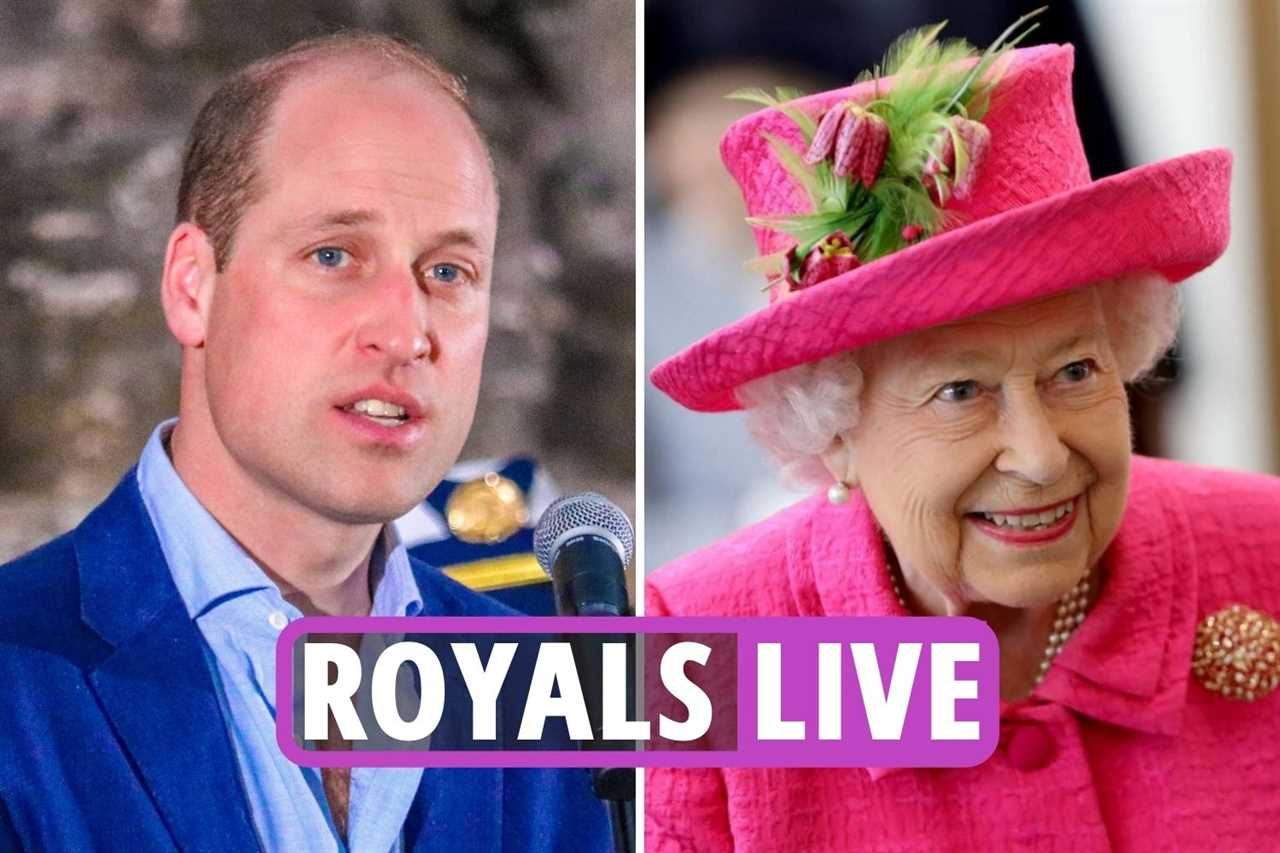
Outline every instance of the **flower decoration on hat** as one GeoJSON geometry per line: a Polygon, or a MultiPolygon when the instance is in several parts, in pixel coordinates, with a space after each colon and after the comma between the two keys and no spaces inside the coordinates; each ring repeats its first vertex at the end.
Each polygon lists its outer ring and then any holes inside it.
{"type": "Polygon", "coordinates": [[[1040,8],[1019,19],[981,53],[962,39],[938,40],[946,22],[905,33],[890,48],[881,64],[859,76],[855,84],[876,80],[868,103],[842,99],[813,116],[794,103],[800,92],[780,87],[771,94],[759,89],[742,89],[728,96],[779,109],[798,127],[806,147],[802,154],[777,135],[763,134],[779,162],[804,190],[813,206],[810,213],[748,218],[750,224],[786,233],[797,241],[790,249],[760,261],[772,272],[768,286],[783,284],[785,293],[807,288],[925,239],[953,223],[955,214],[947,206],[971,197],[992,142],[990,130],[981,121],[990,106],[993,92],[1012,49],[1038,26],[1025,23],[1045,10],[1040,8]],[[894,77],[893,85],[880,86],[882,77],[894,77]]]}

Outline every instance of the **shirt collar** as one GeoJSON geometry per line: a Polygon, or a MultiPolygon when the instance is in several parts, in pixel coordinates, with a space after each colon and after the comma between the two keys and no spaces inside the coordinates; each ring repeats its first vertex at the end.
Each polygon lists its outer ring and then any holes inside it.
{"type": "Polygon", "coordinates": [[[371,573],[373,588],[371,616],[417,616],[423,611],[423,602],[412,569],[407,549],[394,524],[389,523],[384,526],[371,560],[371,573]]]}
{"type": "MultiPolygon", "coordinates": [[[[1181,729],[1195,629],[1196,579],[1193,540],[1185,511],[1166,493],[1149,461],[1135,456],[1124,518],[1117,536],[1101,560],[1104,581],[1100,597],[1050,669],[1048,675],[1024,703],[1001,703],[1001,716],[1016,717],[1022,707],[1049,702],[1061,704],[1086,717],[1145,733],[1173,735],[1181,729]]],[[[815,495],[809,525],[788,546],[788,578],[800,615],[906,616],[891,586],[883,542],[877,522],[859,491],[846,505],[834,506],[815,495]]],[[[877,780],[889,770],[872,767],[868,772],[877,780]]]]}
{"type": "MultiPolygon", "coordinates": [[[[196,618],[241,595],[263,590],[279,599],[279,606],[292,610],[263,570],[193,495],[177,473],[166,450],[165,443],[177,420],[172,418],[158,425],[145,445],[137,470],[138,485],[145,505],[154,526],[175,584],[190,616],[196,618]]],[[[371,615],[417,615],[422,609],[422,601],[405,547],[391,524],[384,526],[371,555],[370,566],[373,606],[371,615]]]]}

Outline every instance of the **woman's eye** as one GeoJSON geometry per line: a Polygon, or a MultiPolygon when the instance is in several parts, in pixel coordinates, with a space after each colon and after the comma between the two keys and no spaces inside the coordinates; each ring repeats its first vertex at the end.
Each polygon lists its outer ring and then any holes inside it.
{"type": "Polygon", "coordinates": [[[946,384],[935,393],[935,398],[947,402],[963,402],[971,400],[977,397],[980,389],[977,382],[973,380],[966,380],[946,384]]]}
{"type": "Polygon", "coordinates": [[[329,268],[341,268],[347,266],[351,261],[350,255],[346,250],[335,247],[327,246],[316,249],[312,254],[316,261],[322,266],[329,268]]]}
{"type": "Polygon", "coordinates": [[[1094,369],[1093,363],[1088,360],[1081,360],[1070,363],[1059,371],[1059,376],[1069,382],[1073,383],[1077,383],[1085,381],[1093,375],[1094,369]]]}
{"type": "Polygon", "coordinates": [[[458,282],[463,276],[462,270],[456,265],[448,263],[441,263],[431,266],[429,271],[430,277],[443,283],[448,284],[452,284],[458,282]]]}

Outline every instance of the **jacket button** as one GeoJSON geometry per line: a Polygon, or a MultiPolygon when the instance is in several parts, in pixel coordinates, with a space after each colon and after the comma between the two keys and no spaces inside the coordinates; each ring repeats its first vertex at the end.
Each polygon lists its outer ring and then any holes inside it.
{"type": "Polygon", "coordinates": [[[1021,724],[1013,729],[1006,746],[1006,751],[1010,764],[1019,770],[1026,771],[1038,770],[1046,766],[1053,760],[1055,753],[1055,745],[1051,735],[1043,726],[1032,724],[1021,724]]]}

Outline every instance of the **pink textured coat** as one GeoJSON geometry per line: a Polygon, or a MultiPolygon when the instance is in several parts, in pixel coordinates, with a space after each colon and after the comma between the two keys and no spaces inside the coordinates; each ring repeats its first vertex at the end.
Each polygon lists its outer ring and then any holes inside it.
{"type": "MultiPolygon", "coordinates": [[[[1280,690],[1248,704],[1211,695],[1189,674],[1195,630],[1200,619],[1234,601],[1280,616],[1280,480],[1135,457],[1129,499],[1121,531],[1101,562],[1104,574],[1102,596],[1029,700],[1002,708],[1000,747],[977,768],[926,770],[659,769],[648,771],[645,800],[647,853],[690,851],[1034,850],[1039,851],[1255,851],[1280,849],[1280,690]]],[[[646,615],[903,615],[890,586],[875,520],[861,499],[836,508],[817,496],[650,575],[646,615]]]]}

